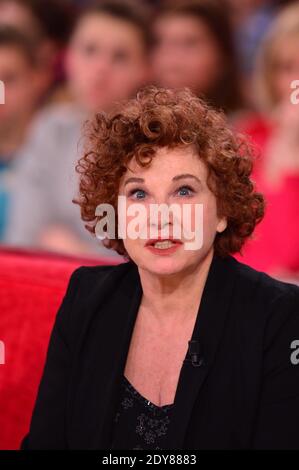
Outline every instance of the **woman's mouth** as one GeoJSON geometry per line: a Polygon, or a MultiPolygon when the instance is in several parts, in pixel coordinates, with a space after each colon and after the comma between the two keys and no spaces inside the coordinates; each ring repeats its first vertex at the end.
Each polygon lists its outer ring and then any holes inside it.
{"type": "Polygon", "coordinates": [[[162,255],[170,254],[176,251],[182,244],[182,242],[178,240],[158,240],[151,242],[147,243],[146,248],[148,248],[152,253],[162,255]]]}

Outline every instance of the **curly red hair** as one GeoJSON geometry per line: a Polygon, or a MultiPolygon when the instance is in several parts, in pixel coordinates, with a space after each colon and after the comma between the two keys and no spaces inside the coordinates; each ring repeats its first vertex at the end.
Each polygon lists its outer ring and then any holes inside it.
{"type": "MultiPolygon", "coordinates": [[[[95,226],[98,220],[95,215],[96,207],[103,202],[112,204],[116,212],[119,186],[122,175],[126,172],[128,164],[133,157],[140,166],[150,165],[158,148],[164,147],[173,148],[183,145],[191,145],[196,148],[200,159],[205,163],[208,171],[208,179],[207,184],[216,197],[218,216],[227,218],[227,228],[221,233],[217,233],[214,243],[215,254],[223,257],[240,251],[246,239],[250,237],[256,225],[263,218],[265,202],[261,193],[257,193],[250,177],[254,160],[254,151],[243,136],[235,134],[231,130],[223,113],[216,111],[195,95],[188,89],[174,90],[148,86],[138,92],[137,97],[125,102],[118,103],[110,113],[99,112],[87,123],[85,138],[85,150],[76,167],[80,176],[79,195],[73,202],[80,205],[82,221],[88,222],[85,226],[90,232],[95,233],[95,226]]],[[[104,239],[104,245],[129,258],[121,239],[104,239]]]]}

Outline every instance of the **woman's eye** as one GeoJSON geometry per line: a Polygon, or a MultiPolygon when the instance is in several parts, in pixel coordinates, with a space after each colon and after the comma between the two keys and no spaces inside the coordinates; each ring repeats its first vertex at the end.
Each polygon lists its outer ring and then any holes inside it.
{"type": "Polygon", "coordinates": [[[82,50],[85,55],[86,56],[90,57],[95,56],[98,51],[96,45],[89,43],[91,44],[86,44],[82,49],[82,50]]]}
{"type": "Polygon", "coordinates": [[[180,196],[189,196],[193,194],[194,192],[192,188],[188,186],[181,186],[183,187],[179,188],[178,192],[180,196]]]}
{"type": "MultiPolygon", "coordinates": [[[[128,196],[133,198],[136,199],[144,199],[146,196],[146,192],[143,190],[139,188],[135,188],[137,189],[133,189],[129,192],[128,196]]],[[[182,186],[175,192],[180,196],[191,196],[194,194],[194,190],[189,186],[182,186]]]]}
{"type": "Polygon", "coordinates": [[[127,55],[126,51],[118,51],[114,53],[113,59],[114,63],[126,63],[128,60],[128,53],[127,55]]]}
{"type": "Polygon", "coordinates": [[[137,199],[143,199],[145,196],[145,191],[140,189],[134,189],[129,192],[129,196],[132,197],[132,196],[137,199]]]}

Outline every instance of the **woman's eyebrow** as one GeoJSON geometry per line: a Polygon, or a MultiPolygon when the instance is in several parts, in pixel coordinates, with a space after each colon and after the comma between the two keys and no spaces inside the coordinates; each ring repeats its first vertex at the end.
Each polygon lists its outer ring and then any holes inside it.
{"type": "Polygon", "coordinates": [[[144,179],[143,178],[135,177],[131,177],[127,179],[126,179],[124,183],[124,187],[125,186],[129,183],[144,183],[144,179]]]}
{"type": "MultiPolygon", "coordinates": [[[[188,174],[179,174],[181,175],[177,175],[171,179],[173,180],[171,181],[177,181],[181,179],[191,178],[196,180],[200,185],[201,183],[200,179],[195,176],[196,175],[188,174]]],[[[124,183],[124,187],[125,186],[130,183],[144,183],[144,179],[139,177],[131,177],[127,179],[126,179],[124,183]]]]}
{"type": "Polygon", "coordinates": [[[202,183],[199,178],[194,175],[190,174],[179,174],[181,175],[177,175],[171,179],[174,181],[176,181],[182,179],[190,178],[195,179],[199,184],[203,184],[202,183]]]}

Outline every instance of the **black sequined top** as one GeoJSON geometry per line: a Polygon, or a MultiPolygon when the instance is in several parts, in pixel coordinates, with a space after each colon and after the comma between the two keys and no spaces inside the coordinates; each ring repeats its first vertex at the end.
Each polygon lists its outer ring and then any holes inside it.
{"type": "Polygon", "coordinates": [[[171,449],[171,443],[168,442],[168,429],[174,404],[165,405],[160,407],[154,404],[142,396],[127,379],[123,374],[122,380],[119,406],[114,418],[114,425],[111,449],[124,449],[135,450],[158,449],[171,449]]]}

